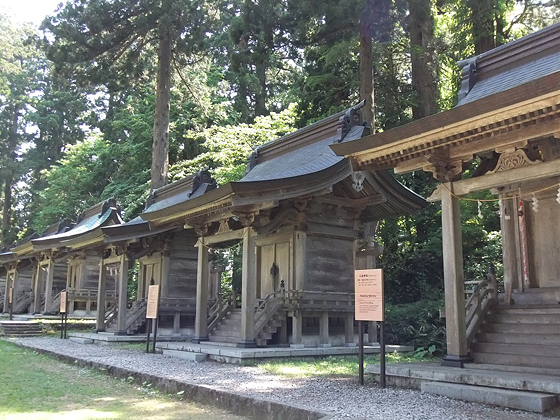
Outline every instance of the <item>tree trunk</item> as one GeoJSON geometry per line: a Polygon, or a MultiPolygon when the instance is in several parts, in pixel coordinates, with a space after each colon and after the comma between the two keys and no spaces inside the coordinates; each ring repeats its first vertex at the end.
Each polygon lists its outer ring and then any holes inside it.
{"type": "Polygon", "coordinates": [[[434,19],[431,10],[431,4],[430,0],[409,0],[409,14],[410,24],[409,28],[410,40],[412,72],[412,85],[417,97],[417,103],[412,107],[413,119],[419,119],[434,114],[437,110],[437,84],[433,67],[435,65],[432,54],[430,49],[434,32],[434,19]]]}
{"type": "Polygon", "coordinates": [[[19,117],[19,108],[15,105],[13,112],[10,130],[8,136],[8,154],[11,159],[11,162],[5,170],[4,185],[4,201],[2,211],[2,223],[1,240],[0,245],[4,247],[8,245],[12,242],[11,233],[12,203],[12,189],[14,182],[14,167],[16,160],[17,137],[17,133],[19,117]]]}
{"type": "Polygon", "coordinates": [[[158,58],[158,71],[157,80],[156,103],[154,121],[154,130],[152,154],[151,177],[151,190],[157,189],[166,184],[169,165],[169,139],[170,99],[171,68],[172,50],[172,43],[170,30],[166,28],[162,28],[159,41],[158,58]]]}
{"type": "Polygon", "coordinates": [[[470,0],[467,5],[471,11],[472,35],[475,48],[475,54],[478,55],[495,48],[496,44],[495,40],[494,11],[495,0],[470,0]]]}
{"type": "Polygon", "coordinates": [[[362,113],[365,121],[371,123],[371,132],[375,134],[375,100],[373,82],[374,78],[373,71],[373,34],[371,25],[373,24],[373,13],[375,6],[373,0],[367,0],[362,11],[362,16],[360,20],[360,99],[367,101],[362,113]]]}
{"type": "Polygon", "coordinates": [[[375,133],[374,94],[374,76],[373,65],[372,42],[372,35],[367,21],[362,20],[360,27],[360,99],[366,101],[365,107],[363,109],[363,119],[371,124],[371,132],[375,133]]]}

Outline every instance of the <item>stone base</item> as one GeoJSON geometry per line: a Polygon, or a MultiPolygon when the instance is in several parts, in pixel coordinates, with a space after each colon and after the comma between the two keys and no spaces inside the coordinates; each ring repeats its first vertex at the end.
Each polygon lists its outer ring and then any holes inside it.
{"type": "Polygon", "coordinates": [[[327,343],[325,344],[319,344],[318,347],[321,348],[331,348],[332,346],[332,345],[327,343]]]}
{"type": "Polygon", "coordinates": [[[290,344],[290,348],[301,349],[305,348],[305,345],[301,343],[297,344],[290,344]]]}
{"type": "Polygon", "coordinates": [[[447,354],[442,360],[441,365],[447,367],[454,367],[463,368],[464,364],[467,363],[472,363],[473,359],[469,356],[461,356],[451,355],[447,354]]]}
{"type": "Polygon", "coordinates": [[[205,341],[209,341],[208,337],[194,337],[190,340],[192,343],[199,344],[205,341]]]}
{"type": "Polygon", "coordinates": [[[254,340],[252,341],[243,341],[239,342],[236,346],[238,348],[256,348],[257,346],[257,345],[254,340]]]}

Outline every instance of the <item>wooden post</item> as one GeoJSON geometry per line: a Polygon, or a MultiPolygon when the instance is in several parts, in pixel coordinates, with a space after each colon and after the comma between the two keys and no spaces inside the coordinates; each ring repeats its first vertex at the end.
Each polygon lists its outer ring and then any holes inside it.
{"type": "Polygon", "coordinates": [[[297,348],[303,348],[304,346],[302,342],[302,316],[301,312],[297,311],[292,317],[292,336],[290,346],[297,348]]]}
{"type": "Polygon", "coordinates": [[[243,234],[242,278],[242,292],[241,301],[242,307],[241,330],[241,340],[236,347],[247,348],[256,347],[254,329],[254,321],[256,290],[255,261],[255,254],[256,248],[251,227],[245,227],[243,234]]]}
{"type": "Polygon", "coordinates": [[[327,311],[323,311],[320,320],[320,347],[332,347],[329,343],[329,312],[327,311]]]}
{"type": "Polygon", "coordinates": [[[101,259],[99,265],[98,295],[97,298],[97,308],[96,331],[101,332],[105,331],[105,317],[106,295],[106,271],[103,259],[101,259]]]}
{"type": "Polygon", "coordinates": [[[54,277],[54,263],[51,257],[48,262],[47,269],[47,276],[45,290],[45,299],[44,312],[46,312],[50,307],[52,303],[52,293],[54,277]]]}
{"type": "Polygon", "coordinates": [[[442,365],[447,366],[463,367],[464,363],[472,360],[468,355],[467,348],[465,314],[465,307],[464,284],[462,239],[459,200],[452,193],[454,185],[450,182],[447,187],[442,189],[442,233],[443,255],[446,321],[447,344],[447,354],[442,361],[442,365]]]}
{"type": "Polygon", "coordinates": [[[191,342],[198,343],[208,340],[208,333],[207,329],[208,317],[208,249],[205,243],[205,238],[201,236],[195,246],[198,247],[197,276],[196,315],[195,320],[195,335],[191,342]]]}
{"type": "Polygon", "coordinates": [[[5,293],[4,298],[4,304],[3,309],[4,313],[8,313],[9,303],[10,305],[9,298],[10,288],[13,287],[12,275],[12,271],[8,269],[6,277],[5,293]]]}
{"type": "Polygon", "coordinates": [[[345,323],[345,345],[350,347],[355,346],[354,337],[354,313],[348,313],[346,314],[345,323]]]}
{"type": "MultiPolygon", "coordinates": [[[[307,236],[306,232],[301,231],[297,231],[294,235],[294,280],[293,289],[301,291],[305,288],[306,266],[306,252],[307,236]]],[[[286,289],[290,289],[292,285],[285,284],[286,289]]]]}
{"type": "Polygon", "coordinates": [[[161,292],[161,297],[169,297],[169,282],[170,260],[170,252],[167,250],[162,252],[161,263],[161,278],[160,282],[161,292]]]}
{"type": "Polygon", "coordinates": [[[117,302],[118,307],[117,330],[117,335],[127,335],[126,325],[128,297],[127,294],[128,268],[128,258],[124,252],[120,257],[119,272],[118,285],[119,289],[118,304],[117,302]]]}
{"type": "Polygon", "coordinates": [[[41,276],[42,269],[39,263],[35,272],[34,281],[34,296],[33,313],[41,313],[41,296],[42,274],[41,276]]]}

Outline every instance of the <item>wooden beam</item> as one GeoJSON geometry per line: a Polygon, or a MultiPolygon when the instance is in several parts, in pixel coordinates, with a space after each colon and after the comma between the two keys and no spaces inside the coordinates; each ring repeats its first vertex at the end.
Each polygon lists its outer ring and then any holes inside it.
{"type": "MultiPolygon", "coordinates": [[[[454,195],[462,196],[473,192],[486,190],[511,184],[542,179],[556,176],[560,176],[560,160],[553,160],[555,161],[545,162],[512,170],[506,171],[458,181],[453,183],[454,191],[454,195]]],[[[441,194],[444,187],[440,185],[427,200],[429,202],[441,201],[441,194]]]]}

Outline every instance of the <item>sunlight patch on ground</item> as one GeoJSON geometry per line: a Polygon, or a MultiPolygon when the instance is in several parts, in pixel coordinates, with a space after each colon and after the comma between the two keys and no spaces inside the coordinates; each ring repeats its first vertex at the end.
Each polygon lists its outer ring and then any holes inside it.
{"type": "Polygon", "coordinates": [[[64,412],[49,413],[45,412],[23,413],[19,413],[9,414],[2,416],[2,420],[83,420],[106,419],[116,419],[120,417],[120,414],[106,411],[100,411],[89,409],[82,409],[80,410],[76,410],[64,412]]]}

